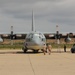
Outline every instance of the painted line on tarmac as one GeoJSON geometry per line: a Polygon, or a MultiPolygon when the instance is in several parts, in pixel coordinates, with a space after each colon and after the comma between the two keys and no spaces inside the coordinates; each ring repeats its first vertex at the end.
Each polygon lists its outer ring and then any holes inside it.
{"type": "Polygon", "coordinates": [[[29,54],[28,53],[28,57],[32,70],[34,75],[36,75],[32,64],[29,54]]]}

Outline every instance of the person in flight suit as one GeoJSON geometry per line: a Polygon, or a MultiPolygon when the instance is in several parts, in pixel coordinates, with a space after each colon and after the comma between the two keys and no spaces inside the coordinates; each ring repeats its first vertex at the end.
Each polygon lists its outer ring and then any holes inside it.
{"type": "Polygon", "coordinates": [[[43,45],[43,50],[45,56],[47,50],[46,45],[46,44],[43,45]]]}
{"type": "Polygon", "coordinates": [[[47,49],[50,56],[52,48],[51,44],[47,44],[47,49]]]}

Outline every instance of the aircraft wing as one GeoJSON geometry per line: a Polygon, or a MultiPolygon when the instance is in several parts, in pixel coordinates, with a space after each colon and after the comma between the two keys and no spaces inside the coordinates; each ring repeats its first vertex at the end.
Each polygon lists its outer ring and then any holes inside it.
{"type": "MultiPolygon", "coordinates": [[[[47,40],[48,39],[56,39],[57,37],[57,35],[59,39],[62,38],[67,38],[69,34],[70,39],[71,38],[75,38],[75,35],[72,33],[67,34],[66,32],[66,34],[60,33],[58,36],[56,33],[44,33],[44,34],[47,40]]],[[[23,33],[19,34],[12,34],[14,35],[8,34],[0,34],[1,38],[6,39],[25,39],[26,35],[26,33],[24,34],[25,33],[21,34],[23,33]]]]}
{"type": "Polygon", "coordinates": [[[64,33],[59,33],[58,35],[55,33],[46,33],[44,34],[47,39],[54,39],[58,38],[56,39],[60,38],[59,39],[63,38],[67,38],[69,36],[71,38],[75,38],[75,34],[71,33],[67,33],[63,34],[64,33]]]}
{"type": "Polygon", "coordinates": [[[1,34],[1,38],[6,39],[25,39],[26,35],[27,34],[12,34],[14,35],[8,34],[1,34]]]}

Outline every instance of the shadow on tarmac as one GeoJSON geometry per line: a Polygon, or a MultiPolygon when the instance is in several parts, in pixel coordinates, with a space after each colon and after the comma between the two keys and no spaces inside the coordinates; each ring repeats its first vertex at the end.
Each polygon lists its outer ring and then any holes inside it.
{"type": "Polygon", "coordinates": [[[35,52],[29,51],[28,51],[25,53],[22,51],[1,51],[0,54],[38,54],[42,53],[44,52],[33,53],[35,52]]]}
{"type": "MultiPolygon", "coordinates": [[[[19,51],[13,52],[15,51],[9,52],[11,51],[6,51],[4,52],[0,52],[0,54],[39,54],[44,53],[42,52],[35,53],[31,51],[28,51],[25,53],[23,51],[19,51]]],[[[69,51],[65,51],[67,52],[61,51],[53,51],[50,53],[72,53],[69,51]]]]}
{"type": "Polygon", "coordinates": [[[26,53],[22,52],[17,52],[17,54],[39,54],[44,52],[41,52],[35,53],[31,51],[32,52],[28,51],[26,53]]]}

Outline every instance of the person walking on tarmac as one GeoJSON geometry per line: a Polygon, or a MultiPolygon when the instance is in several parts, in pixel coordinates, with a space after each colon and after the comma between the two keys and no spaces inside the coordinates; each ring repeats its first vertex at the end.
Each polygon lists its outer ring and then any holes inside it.
{"type": "Polygon", "coordinates": [[[47,44],[47,50],[50,56],[52,48],[51,44],[47,44]]]}
{"type": "Polygon", "coordinates": [[[66,52],[66,45],[64,45],[64,52],[66,52]]]}
{"type": "Polygon", "coordinates": [[[43,48],[44,56],[46,53],[47,49],[46,48],[46,44],[44,44],[43,48]]]}

